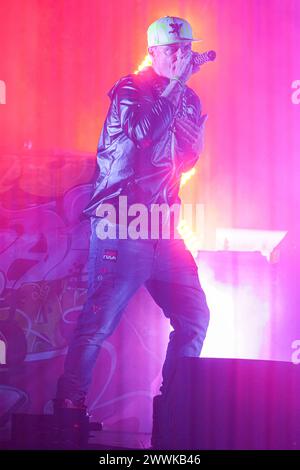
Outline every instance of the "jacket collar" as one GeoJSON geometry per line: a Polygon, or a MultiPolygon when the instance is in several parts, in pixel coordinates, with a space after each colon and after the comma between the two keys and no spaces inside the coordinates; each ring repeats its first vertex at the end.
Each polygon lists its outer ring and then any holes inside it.
{"type": "Polygon", "coordinates": [[[168,78],[160,76],[154,71],[153,67],[150,66],[142,70],[139,75],[140,75],[142,79],[143,75],[144,77],[155,85],[157,85],[163,88],[164,88],[171,82],[168,78]]]}

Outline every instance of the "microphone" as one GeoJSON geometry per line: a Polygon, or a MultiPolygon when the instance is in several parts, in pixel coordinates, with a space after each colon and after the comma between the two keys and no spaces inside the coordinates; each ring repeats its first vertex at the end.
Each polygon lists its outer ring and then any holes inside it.
{"type": "Polygon", "coordinates": [[[205,63],[210,61],[214,61],[216,57],[216,52],[212,50],[211,51],[207,51],[202,53],[192,52],[192,63],[197,66],[203,65],[205,63]]]}

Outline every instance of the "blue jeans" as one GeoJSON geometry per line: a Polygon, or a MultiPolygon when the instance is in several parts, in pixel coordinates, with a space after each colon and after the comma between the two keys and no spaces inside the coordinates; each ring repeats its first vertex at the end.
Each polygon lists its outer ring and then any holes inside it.
{"type": "Polygon", "coordinates": [[[161,391],[165,392],[179,356],[199,357],[209,322],[209,311],[204,293],[199,281],[196,263],[181,239],[138,240],[126,239],[113,239],[101,240],[97,237],[95,229],[96,219],[92,219],[92,230],[90,242],[89,267],[89,285],[86,302],[80,316],[66,357],[64,372],[58,382],[57,399],[69,398],[74,402],[84,402],[92,377],[92,371],[103,341],[113,333],[129,300],[143,284],[171,322],[173,330],[170,334],[166,357],[162,370],[163,380],[161,391]]]}

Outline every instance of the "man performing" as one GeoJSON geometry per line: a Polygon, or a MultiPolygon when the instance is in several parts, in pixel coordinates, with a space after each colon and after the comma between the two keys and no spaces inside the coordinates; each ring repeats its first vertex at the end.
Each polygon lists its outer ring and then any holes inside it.
{"type": "Polygon", "coordinates": [[[104,238],[102,229],[108,207],[119,209],[120,198],[126,198],[128,208],[137,203],[144,206],[150,215],[154,205],[166,204],[170,207],[180,201],[178,197],[181,174],[194,166],[202,149],[204,124],[207,116],[202,116],[199,97],[185,83],[199,69],[193,64],[191,45],[194,40],[190,24],[184,19],[173,17],[164,17],[154,22],[148,29],[148,49],[152,59],[152,65],[138,73],[121,78],[110,91],[110,106],[99,141],[97,156],[99,172],[91,200],[84,212],[91,218],[91,232],[89,262],[89,283],[87,299],[77,324],[66,359],[64,373],[59,379],[55,404],[56,408],[74,408],[85,409],[85,400],[92,377],[92,371],[103,341],[113,333],[129,300],[143,284],[171,322],[172,328],[162,373],[163,377],[161,392],[165,393],[179,358],[184,356],[199,357],[209,322],[209,312],[204,294],[199,281],[196,263],[182,240],[176,236],[176,229],[171,230],[170,236],[166,238],[160,233],[166,220],[159,224],[159,235],[152,238],[150,228],[139,237],[118,235],[122,225],[123,214],[119,214],[115,223],[107,224],[107,231],[111,236],[111,228],[118,228],[116,235],[104,238]]]}

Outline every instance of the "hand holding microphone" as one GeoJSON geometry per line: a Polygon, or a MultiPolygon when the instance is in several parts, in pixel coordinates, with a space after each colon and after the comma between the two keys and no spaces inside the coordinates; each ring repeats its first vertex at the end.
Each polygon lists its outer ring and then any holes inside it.
{"type": "Polygon", "coordinates": [[[185,57],[183,56],[181,61],[179,61],[175,75],[179,78],[181,82],[185,83],[189,79],[191,75],[199,71],[200,70],[200,66],[207,62],[215,60],[216,56],[216,52],[212,50],[201,53],[199,53],[192,51],[187,55],[185,57]]]}

